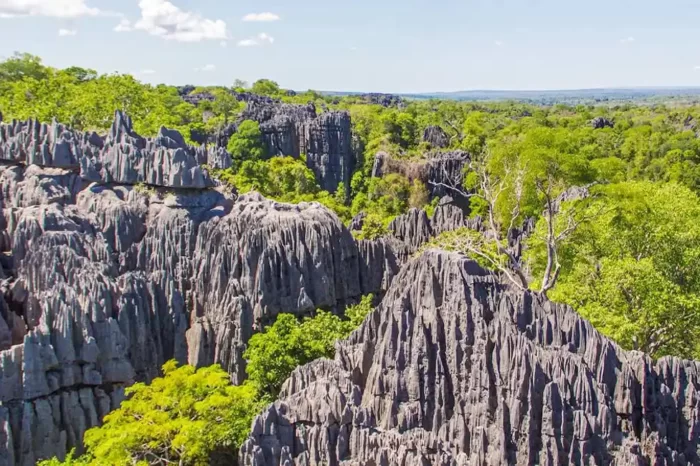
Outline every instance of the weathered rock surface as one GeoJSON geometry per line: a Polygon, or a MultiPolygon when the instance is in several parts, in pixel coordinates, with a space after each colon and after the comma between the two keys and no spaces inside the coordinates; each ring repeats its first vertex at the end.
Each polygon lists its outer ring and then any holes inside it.
{"type": "Polygon", "coordinates": [[[605,117],[595,117],[591,122],[591,126],[595,129],[614,128],[614,121],[605,117]]]}
{"type": "Polygon", "coordinates": [[[428,154],[427,159],[427,173],[426,177],[427,183],[431,196],[451,196],[455,198],[461,197],[460,192],[449,188],[454,187],[462,188],[463,184],[465,167],[469,164],[470,160],[469,154],[463,151],[458,151],[438,152],[428,154]]]}
{"type": "MultiPolygon", "coordinates": [[[[19,124],[1,125],[0,215],[0,464],[25,465],[80,447],[84,432],[122,401],[125,387],[136,381],[150,381],[169,358],[200,365],[218,362],[230,372],[233,381],[240,382],[246,372],[242,354],[249,336],[281,312],[306,313],[317,308],[340,310],[364,294],[385,292],[406,257],[398,240],[356,242],[335,215],[319,204],[284,205],[251,193],[237,199],[222,190],[204,189],[211,181],[198,165],[212,160],[209,152],[187,146],[178,133],[163,129],[153,141],[135,134],[128,119],[119,113],[109,136],[70,146],[64,156],[55,157],[62,141],[84,141],[58,125],[19,124]],[[27,160],[40,160],[42,165],[29,164],[27,160]],[[134,185],[148,183],[148,190],[134,185]]],[[[310,136],[323,151],[329,141],[310,130],[310,136]]],[[[226,154],[218,154],[219,166],[227,164],[226,154]]],[[[327,120],[319,118],[317,130],[321,132],[327,120]]]]}
{"type": "Polygon", "coordinates": [[[250,437],[241,450],[241,464],[255,466],[302,465],[563,465],[570,464],[611,465],[678,465],[699,464],[700,398],[700,363],[665,357],[655,363],[642,353],[624,351],[595,331],[592,326],[567,307],[553,304],[535,294],[510,289],[470,260],[455,254],[429,250],[400,271],[381,304],[347,340],[338,343],[335,360],[320,360],[297,369],[286,382],[279,399],[255,420],[250,437]]]}
{"type": "Polygon", "coordinates": [[[456,204],[453,198],[445,195],[439,202],[431,218],[428,217],[425,211],[413,208],[407,213],[397,217],[390,223],[389,228],[392,237],[402,242],[406,250],[413,253],[426,243],[443,232],[452,231],[465,227],[479,231],[483,231],[480,219],[468,219],[466,211],[456,204]]]}
{"type": "Polygon", "coordinates": [[[450,139],[447,133],[443,129],[442,127],[436,125],[434,126],[427,126],[424,131],[423,136],[423,141],[429,143],[431,147],[436,149],[440,149],[448,147],[450,143],[450,139]]]}
{"type": "Polygon", "coordinates": [[[379,152],[375,156],[372,172],[372,177],[383,177],[391,173],[398,173],[411,180],[417,179],[425,183],[431,197],[451,196],[459,203],[462,208],[468,208],[469,201],[462,194],[465,168],[470,162],[469,154],[463,151],[435,151],[425,154],[423,159],[407,161],[395,160],[385,152],[379,152]]]}
{"type": "Polygon", "coordinates": [[[355,163],[355,157],[352,147],[352,137],[350,116],[348,112],[330,111],[317,114],[314,104],[302,105],[285,104],[270,100],[250,99],[242,118],[259,121],[267,156],[287,156],[298,157],[302,154],[306,155],[307,166],[314,171],[318,183],[324,190],[335,192],[342,182],[347,190],[355,163]]]}
{"type": "Polygon", "coordinates": [[[201,189],[214,186],[214,182],[201,165],[208,163],[217,168],[230,167],[230,157],[219,149],[188,146],[179,132],[162,127],[156,138],[143,138],[134,131],[130,117],[117,111],[110,131],[104,138],[93,132],[87,133],[72,130],[59,123],[44,124],[36,121],[0,123],[0,161],[11,163],[72,170],[80,173],[80,178],[92,182],[134,184],[141,183],[160,187],[201,189]]]}

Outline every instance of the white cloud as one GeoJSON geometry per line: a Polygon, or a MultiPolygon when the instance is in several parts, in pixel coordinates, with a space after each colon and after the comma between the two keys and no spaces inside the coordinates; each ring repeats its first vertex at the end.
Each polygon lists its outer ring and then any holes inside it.
{"type": "Polygon", "coordinates": [[[20,16],[41,16],[63,18],[72,18],[82,16],[94,16],[100,13],[99,9],[87,5],[85,0],[0,0],[0,17],[5,18],[20,16]]]}
{"type": "Polygon", "coordinates": [[[273,44],[275,39],[271,36],[263,32],[253,37],[239,41],[237,44],[240,47],[249,47],[262,45],[269,44],[273,44]]]}
{"type": "Polygon", "coordinates": [[[65,29],[61,28],[60,30],[59,28],[58,34],[60,37],[73,36],[77,35],[77,30],[73,30],[65,29]]]}
{"type": "Polygon", "coordinates": [[[139,71],[139,74],[144,75],[151,75],[156,74],[156,71],[151,69],[144,69],[139,71]]]}
{"type": "Polygon", "coordinates": [[[207,72],[211,72],[216,70],[216,66],[212,64],[208,64],[200,68],[195,68],[194,70],[200,72],[198,71],[207,72]]]}
{"type": "Polygon", "coordinates": [[[700,71],[700,65],[696,65],[694,68],[694,70],[699,71],[700,71]]]}
{"type": "Polygon", "coordinates": [[[222,48],[226,48],[227,46],[227,41],[222,41],[221,40],[220,45],[222,48]]]}
{"type": "Polygon", "coordinates": [[[281,19],[279,15],[269,12],[264,12],[262,13],[252,13],[245,15],[242,19],[242,21],[249,22],[266,22],[277,21],[281,19]]]}
{"type": "Polygon", "coordinates": [[[182,10],[169,1],[165,0],[140,0],[141,18],[134,24],[133,28],[145,31],[152,35],[161,37],[167,40],[173,40],[183,42],[198,42],[204,40],[222,40],[227,38],[227,25],[222,19],[215,20],[204,18],[198,13],[182,10]]]}
{"type": "Polygon", "coordinates": [[[500,47],[504,45],[504,42],[500,40],[497,40],[493,43],[497,46],[500,47]]]}
{"type": "Polygon", "coordinates": [[[635,38],[631,36],[629,36],[629,37],[621,39],[620,42],[624,44],[626,44],[631,43],[635,41],[635,38]]]}
{"type": "Polygon", "coordinates": [[[114,31],[119,32],[128,32],[133,30],[133,28],[131,22],[127,19],[121,19],[120,23],[114,28],[114,31]]]}

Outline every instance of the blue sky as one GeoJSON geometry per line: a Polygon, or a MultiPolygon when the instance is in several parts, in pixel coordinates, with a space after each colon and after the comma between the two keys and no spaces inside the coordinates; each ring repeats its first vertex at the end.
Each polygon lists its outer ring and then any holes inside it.
{"type": "Polygon", "coordinates": [[[0,0],[0,56],[9,56],[16,50],[38,54],[51,66],[85,66],[104,72],[128,72],[145,81],[178,84],[231,84],[236,77],[249,81],[264,77],[278,81],[283,87],[297,89],[396,92],[418,92],[481,89],[558,89],[641,86],[700,86],[700,2],[696,0],[430,0],[352,0],[345,2],[326,0],[254,0],[0,0]]]}

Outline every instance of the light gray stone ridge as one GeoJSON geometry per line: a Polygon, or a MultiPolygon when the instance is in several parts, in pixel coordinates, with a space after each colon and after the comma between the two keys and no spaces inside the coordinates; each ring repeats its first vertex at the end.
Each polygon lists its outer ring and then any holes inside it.
{"type": "Polygon", "coordinates": [[[94,133],[76,132],[55,121],[50,124],[42,123],[36,120],[31,119],[25,122],[13,120],[7,123],[0,122],[0,160],[19,163],[66,168],[78,168],[82,158],[92,156],[102,147],[102,139],[94,133]]]}
{"type": "Polygon", "coordinates": [[[468,201],[461,193],[464,177],[464,172],[470,161],[470,155],[466,152],[460,150],[450,151],[437,151],[427,152],[421,159],[406,161],[393,159],[388,153],[381,151],[376,154],[372,170],[372,177],[382,177],[391,173],[398,173],[411,180],[418,179],[425,183],[431,197],[437,197],[452,196],[462,208],[468,208],[468,201]],[[455,186],[460,188],[460,192],[450,188],[455,186]]]}
{"type": "Polygon", "coordinates": [[[432,250],[409,262],[394,279],[382,302],[349,338],[337,344],[335,360],[319,360],[297,369],[285,383],[278,401],[268,407],[253,423],[252,432],[240,451],[240,464],[251,466],[311,465],[549,465],[700,465],[700,363],[666,357],[654,362],[645,354],[621,350],[568,307],[551,303],[539,295],[510,288],[462,255],[432,250]]]}
{"type": "MultiPolygon", "coordinates": [[[[404,258],[398,241],[356,242],[336,215],[318,203],[282,204],[253,193],[237,197],[223,189],[139,188],[132,185],[85,181],[72,169],[14,163],[0,166],[0,436],[0,465],[33,465],[38,459],[64,455],[74,447],[80,452],[83,433],[122,401],[125,388],[136,381],[149,381],[158,376],[161,365],[170,359],[202,366],[220,362],[235,382],[242,382],[246,370],[242,354],[251,335],[284,311],[302,315],[318,308],[340,311],[367,293],[380,294],[388,288],[404,258]]],[[[161,131],[163,147],[180,145],[176,135],[161,131]]],[[[122,140],[137,147],[142,144],[134,134],[125,134],[122,140]]]]}
{"type": "Polygon", "coordinates": [[[423,141],[429,143],[432,148],[437,149],[447,148],[450,144],[450,139],[449,135],[445,132],[443,128],[437,125],[432,126],[427,126],[424,131],[423,136],[423,141]]]}
{"type": "Polygon", "coordinates": [[[200,165],[204,162],[195,149],[186,145],[179,132],[162,128],[155,139],[145,139],[134,132],[131,119],[123,113],[118,111],[98,157],[85,157],[81,159],[81,176],[91,181],[100,181],[112,183],[131,184],[145,183],[149,185],[179,188],[203,188],[213,186],[214,182],[208,174],[200,165]]]}
{"type": "Polygon", "coordinates": [[[241,118],[259,122],[267,157],[280,156],[291,156],[297,158],[302,154],[306,155],[307,166],[312,169],[321,188],[334,193],[342,182],[347,191],[356,160],[353,148],[350,114],[344,111],[328,111],[318,114],[314,104],[301,105],[285,104],[269,100],[254,100],[248,102],[248,106],[241,118]]]}
{"type": "Polygon", "coordinates": [[[82,179],[89,182],[132,184],[142,184],[173,188],[192,188],[199,189],[214,186],[214,182],[202,165],[207,164],[214,168],[228,168],[231,164],[230,157],[223,148],[202,146],[196,147],[187,145],[180,133],[163,127],[155,138],[143,138],[135,132],[130,118],[118,110],[111,128],[105,138],[96,134],[72,130],[57,122],[46,124],[34,120],[0,123],[0,161],[16,164],[40,166],[46,168],[60,168],[79,172],[82,179]]]}
{"type": "Polygon", "coordinates": [[[460,192],[453,189],[449,189],[444,185],[462,187],[464,178],[465,168],[470,163],[470,155],[466,152],[459,150],[454,151],[438,151],[427,154],[427,173],[425,177],[431,197],[437,196],[442,197],[447,195],[456,198],[461,197],[460,192]]]}
{"type": "Polygon", "coordinates": [[[425,211],[414,208],[410,209],[407,213],[396,217],[389,225],[389,231],[393,237],[404,243],[409,253],[413,253],[436,236],[444,232],[451,231],[464,227],[470,228],[479,231],[483,229],[479,221],[466,218],[466,212],[456,204],[453,198],[445,195],[439,202],[431,218],[428,217],[425,211]]]}

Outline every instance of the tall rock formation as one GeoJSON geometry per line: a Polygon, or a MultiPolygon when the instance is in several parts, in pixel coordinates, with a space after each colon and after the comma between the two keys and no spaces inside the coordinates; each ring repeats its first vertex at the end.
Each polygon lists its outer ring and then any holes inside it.
{"type": "Polygon", "coordinates": [[[241,355],[250,336],[281,312],[306,313],[317,308],[340,310],[365,294],[386,291],[402,262],[387,241],[356,243],[337,216],[316,202],[292,206],[271,201],[253,193],[238,198],[218,187],[201,166],[218,153],[186,145],[179,133],[163,128],[155,139],[146,139],[135,133],[128,117],[118,113],[107,137],[73,131],[57,123],[15,122],[0,125],[0,341],[0,464],[30,466],[40,459],[64,455],[74,447],[80,452],[83,433],[122,401],[125,388],[136,381],[151,381],[169,358],[198,365],[219,363],[228,370],[234,382],[241,382],[246,367],[241,355]]]}
{"type": "Polygon", "coordinates": [[[434,151],[424,154],[424,158],[406,161],[395,159],[385,152],[376,153],[372,170],[372,177],[382,177],[391,173],[399,173],[410,180],[417,179],[425,183],[431,197],[451,196],[464,209],[468,208],[470,202],[462,195],[465,170],[471,160],[469,154],[463,151],[457,150],[453,151],[434,151]]]}
{"type": "Polygon", "coordinates": [[[437,149],[442,149],[448,147],[450,144],[450,139],[449,135],[445,132],[443,128],[437,125],[432,126],[427,126],[424,131],[423,136],[423,141],[428,143],[432,148],[437,149]]]}
{"type": "Polygon", "coordinates": [[[307,465],[549,465],[676,465],[699,464],[700,400],[700,363],[665,357],[655,362],[642,353],[624,351],[595,331],[592,326],[567,307],[550,303],[538,295],[510,289],[469,259],[452,253],[429,251],[407,265],[394,280],[383,302],[347,340],[337,343],[335,360],[319,360],[297,369],[284,384],[279,400],[267,408],[254,422],[251,435],[241,450],[241,464],[250,466],[307,465]]]}
{"type": "Polygon", "coordinates": [[[335,192],[341,182],[348,191],[355,162],[355,157],[352,147],[351,119],[348,112],[340,111],[331,111],[317,114],[314,104],[302,105],[285,104],[269,100],[252,99],[247,102],[247,108],[241,118],[259,121],[266,153],[269,157],[276,156],[287,156],[298,157],[302,154],[306,155],[307,166],[312,169],[321,188],[330,192],[335,192]]]}

